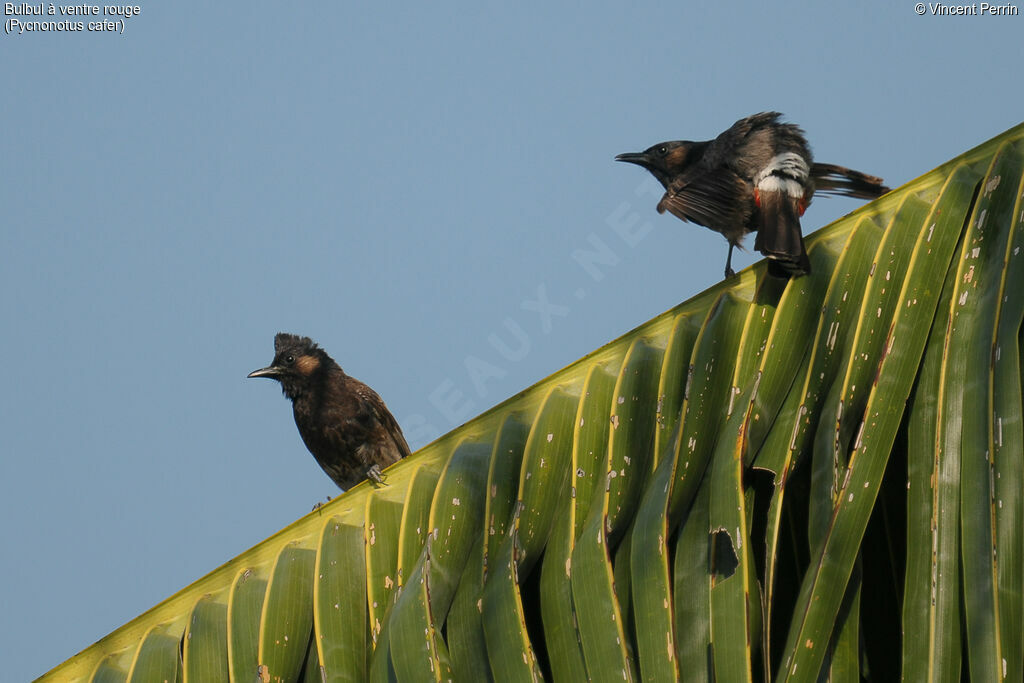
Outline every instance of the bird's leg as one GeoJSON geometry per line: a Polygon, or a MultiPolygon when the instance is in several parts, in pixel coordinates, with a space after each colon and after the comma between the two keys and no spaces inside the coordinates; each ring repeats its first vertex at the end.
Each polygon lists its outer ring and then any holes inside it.
{"type": "Polygon", "coordinates": [[[733,251],[735,245],[730,241],[729,247],[725,269],[725,277],[728,278],[733,277],[735,273],[731,266],[731,258],[733,251]]]}
{"type": "Polygon", "coordinates": [[[374,464],[367,470],[366,474],[367,478],[373,482],[375,486],[386,486],[385,476],[382,472],[379,464],[374,464]]]}

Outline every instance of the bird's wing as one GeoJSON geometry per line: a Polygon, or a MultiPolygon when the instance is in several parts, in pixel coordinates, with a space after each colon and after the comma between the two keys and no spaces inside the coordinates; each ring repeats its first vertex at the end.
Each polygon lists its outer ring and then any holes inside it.
{"type": "Polygon", "coordinates": [[[397,459],[407,457],[411,452],[399,425],[378,394],[368,386],[362,385],[356,389],[356,394],[361,398],[359,420],[365,422],[372,422],[371,430],[375,432],[381,429],[394,444],[397,451],[397,459]]]}
{"type": "Polygon", "coordinates": [[[668,211],[682,220],[696,223],[708,227],[715,228],[725,225],[741,225],[745,222],[740,199],[747,188],[742,179],[735,174],[722,169],[713,171],[702,171],[684,174],[671,182],[657,208],[660,213],[668,211]]]}

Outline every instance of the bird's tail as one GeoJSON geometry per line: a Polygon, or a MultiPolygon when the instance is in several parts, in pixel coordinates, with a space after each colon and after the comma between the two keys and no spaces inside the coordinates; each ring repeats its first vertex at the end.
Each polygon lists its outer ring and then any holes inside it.
{"type": "Polygon", "coordinates": [[[874,199],[888,192],[889,188],[884,185],[882,178],[865,174],[845,167],[830,164],[814,163],[811,169],[811,175],[814,180],[816,193],[846,196],[863,199],[874,199]]]}
{"type": "Polygon", "coordinates": [[[801,211],[802,199],[784,191],[768,191],[760,190],[758,197],[760,217],[759,226],[754,247],[769,259],[769,275],[786,278],[810,273],[810,262],[805,249],[799,219],[801,211]]]}

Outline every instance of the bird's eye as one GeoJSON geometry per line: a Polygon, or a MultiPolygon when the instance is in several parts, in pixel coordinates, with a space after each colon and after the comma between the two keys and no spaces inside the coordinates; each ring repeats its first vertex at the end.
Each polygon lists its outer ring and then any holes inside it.
{"type": "Polygon", "coordinates": [[[290,365],[295,362],[293,361],[295,360],[293,355],[287,355],[285,359],[286,364],[290,365]]]}
{"type": "Polygon", "coordinates": [[[667,147],[663,146],[658,149],[658,154],[662,156],[666,155],[667,153],[667,147]]]}

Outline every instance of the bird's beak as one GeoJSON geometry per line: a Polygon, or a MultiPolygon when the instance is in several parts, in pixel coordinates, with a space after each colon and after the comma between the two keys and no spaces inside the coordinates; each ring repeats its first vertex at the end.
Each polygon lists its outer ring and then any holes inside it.
{"type": "Polygon", "coordinates": [[[624,153],[616,156],[614,160],[636,164],[645,167],[647,167],[649,159],[645,153],[624,153]]]}
{"type": "Polygon", "coordinates": [[[280,368],[273,366],[269,366],[264,368],[256,370],[248,374],[246,378],[256,378],[263,377],[275,379],[280,376],[280,368]]]}

